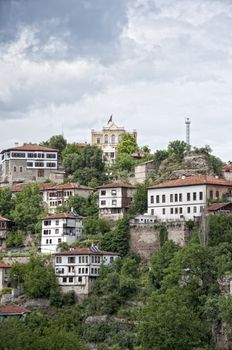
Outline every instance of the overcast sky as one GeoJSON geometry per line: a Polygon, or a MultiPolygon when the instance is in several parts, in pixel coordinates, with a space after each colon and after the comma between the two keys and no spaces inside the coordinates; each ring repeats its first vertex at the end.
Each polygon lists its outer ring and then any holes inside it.
{"type": "Polygon", "coordinates": [[[227,161],[232,158],[232,0],[226,0],[0,0],[0,149],[10,146],[16,142],[39,142],[63,131],[69,142],[77,142],[90,141],[91,129],[101,128],[112,114],[116,124],[125,126],[128,130],[137,129],[139,145],[149,144],[153,150],[165,148],[169,141],[177,139],[185,140],[185,117],[191,117],[191,143],[196,146],[210,145],[216,155],[227,161]]]}

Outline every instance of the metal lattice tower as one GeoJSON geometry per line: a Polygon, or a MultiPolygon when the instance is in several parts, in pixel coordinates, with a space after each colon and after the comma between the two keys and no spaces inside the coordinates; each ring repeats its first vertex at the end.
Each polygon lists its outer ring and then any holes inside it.
{"type": "Polygon", "coordinates": [[[190,118],[186,118],[185,120],[186,128],[186,142],[190,147],[190,125],[191,123],[190,118]]]}

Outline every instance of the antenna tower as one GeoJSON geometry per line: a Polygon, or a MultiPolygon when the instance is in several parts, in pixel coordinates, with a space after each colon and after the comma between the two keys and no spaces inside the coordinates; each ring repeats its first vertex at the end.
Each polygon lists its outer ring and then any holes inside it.
{"type": "Polygon", "coordinates": [[[186,142],[190,147],[190,125],[191,123],[190,118],[186,118],[185,120],[186,128],[186,142]]]}

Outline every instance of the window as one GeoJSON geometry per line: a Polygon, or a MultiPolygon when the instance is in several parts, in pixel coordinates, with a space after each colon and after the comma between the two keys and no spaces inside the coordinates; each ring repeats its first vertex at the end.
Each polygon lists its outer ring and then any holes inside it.
{"type": "Polygon", "coordinates": [[[170,194],[170,202],[173,202],[173,194],[170,194]]]}
{"type": "Polygon", "coordinates": [[[62,257],[58,256],[57,258],[56,256],[56,263],[62,263],[62,257]]]}
{"type": "Polygon", "coordinates": [[[111,195],[114,195],[114,197],[117,193],[117,191],[115,190],[111,190],[111,195]]]}
{"type": "Polygon", "coordinates": [[[33,167],[33,162],[27,162],[27,167],[33,167]]]}
{"type": "Polygon", "coordinates": [[[62,242],[61,238],[58,238],[58,243],[61,243],[62,242]]]}
{"type": "Polygon", "coordinates": [[[195,192],[193,192],[193,199],[194,201],[197,200],[197,193],[195,192]]]}
{"type": "Polygon", "coordinates": [[[154,202],[154,196],[152,196],[154,195],[150,196],[150,201],[152,205],[154,202]]]}
{"type": "Polygon", "coordinates": [[[162,203],[165,203],[166,200],[165,195],[162,195],[162,203]]]}
{"type": "Polygon", "coordinates": [[[216,191],[216,198],[219,199],[219,191],[216,191]]]}
{"type": "Polygon", "coordinates": [[[56,220],[55,222],[56,226],[59,225],[59,220],[56,220]]]}
{"type": "Polygon", "coordinates": [[[114,152],[111,152],[110,155],[111,158],[114,158],[115,155],[114,152]]]}
{"type": "Polygon", "coordinates": [[[193,213],[197,213],[197,207],[195,205],[193,208],[193,213]]]}
{"type": "Polygon", "coordinates": [[[112,200],[112,205],[116,206],[117,204],[117,200],[112,200]]]}
{"type": "Polygon", "coordinates": [[[23,168],[24,167],[20,166],[20,172],[23,172],[23,168]]]}
{"type": "Polygon", "coordinates": [[[170,208],[170,214],[173,214],[173,208],[170,208]]]}
{"type": "Polygon", "coordinates": [[[83,267],[82,269],[82,274],[86,273],[85,272],[85,269],[83,267]]]}
{"type": "Polygon", "coordinates": [[[88,256],[86,256],[86,263],[88,263],[88,256]]]}
{"type": "Polygon", "coordinates": [[[55,229],[55,234],[59,234],[59,229],[55,229]]]}
{"type": "Polygon", "coordinates": [[[209,194],[210,199],[213,199],[213,191],[211,190],[210,189],[209,194]]]}
{"type": "Polygon", "coordinates": [[[191,201],[191,193],[187,193],[187,201],[191,201]]]}
{"type": "Polygon", "coordinates": [[[199,192],[199,200],[203,200],[203,192],[199,192]]]}
{"type": "Polygon", "coordinates": [[[110,262],[111,264],[114,260],[114,257],[110,257],[110,262]]]}
{"type": "Polygon", "coordinates": [[[69,266],[68,269],[69,274],[70,273],[74,273],[74,266],[69,266]]]}
{"type": "Polygon", "coordinates": [[[75,263],[75,257],[68,257],[68,263],[72,263],[71,264],[75,263]]]}
{"type": "Polygon", "coordinates": [[[56,153],[47,153],[46,156],[46,158],[52,158],[56,159],[56,153]]]}
{"type": "Polygon", "coordinates": [[[191,213],[191,207],[187,207],[187,212],[188,214],[191,213]]]}
{"type": "Polygon", "coordinates": [[[78,282],[82,283],[80,282],[82,282],[82,277],[78,277],[78,282]]]}
{"type": "Polygon", "coordinates": [[[37,154],[35,153],[28,153],[27,156],[29,158],[36,158],[37,156],[37,154]]]}
{"type": "Polygon", "coordinates": [[[106,201],[104,200],[102,200],[101,203],[101,205],[106,205],[106,201]]]}
{"type": "Polygon", "coordinates": [[[159,203],[160,202],[159,195],[156,195],[156,203],[159,203]]]}
{"type": "Polygon", "coordinates": [[[35,162],[35,167],[44,167],[44,162],[35,162]]]}
{"type": "Polygon", "coordinates": [[[175,194],[175,202],[178,202],[178,194],[175,194]]]}
{"type": "Polygon", "coordinates": [[[49,168],[54,167],[52,168],[56,167],[56,163],[54,162],[47,162],[46,165],[46,167],[51,167],[49,168]]]}
{"type": "Polygon", "coordinates": [[[51,230],[45,229],[44,231],[43,229],[43,234],[46,235],[51,234],[51,230]]]}
{"type": "Polygon", "coordinates": [[[86,262],[85,261],[85,257],[83,255],[82,257],[82,263],[86,262]]]}
{"type": "Polygon", "coordinates": [[[78,271],[79,274],[81,274],[81,268],[79,268],[78,271]]]}
{"type": "Polygon", "coordinates": [[[15,153],[17,152],[12,152],[12,157],[17,158],[25,158],[25,153],[17,153],[19,152],[15,153]]]}
{"type": "Polygon", "coordinates": [[[105,190],[101,190],[101,196],[102,196],[106,195],[106,191],[105,190]]]}
{"type": "Polygon", "coordinates": [[[88,274],[88,268],[86,268],[85,271],[86,274],[88,274]]]}
{"type": "Polygon", "coordinates": [[[16,170],[16,166],[14,166],[14,172],[16,172],[17,168],[16,170]]]}
{"type": "Polygon", "coordinates": [[[69,277],[69,282],[72,283],[73,283],[73,277],[69,277]]]}
{"type": "Polygon", "coordinates": [[[99,144],[100,144],[100,137],[97,137],[96,139],[96,143],[99,144]]]}
{"type": "Polygon", "coordinates": [[[183,208],[181,206],[179,209],[179,213],[182,214],[183,212],[183,208]]]}
{"type": "Polygon", "coordinates": [[[108,144],[108,137],[107,133],[104,137],[104,143],[107,144],[108,144]]]}
{"type": "Polygon", "coordinates": [[[175,214],[178,214],[178,208],[176,206],[175,210],[175,214]]]}
{"type": "Polygon", "coordinates": [[[162,209],[162,214],[165,215],[165,208],[162,209]]]}
{"type": "Polygon", "coordinates": [[[65,277],[63,277],[63,283],[66,283],[67,282],[67,278],[65,277]]]}
{"type": "Polygon", "coordinates": [[[51,224],[51,220],[44,220],[44,226],[50,226],[51,224]]]}
{"type": "Polygon", "coordinates": [[[114,144],[115,144],[115,137],[114,133],[111,137],[111,143],[114,144]]]}
{"type": "Polygon", "coordinates": [[[179,202],[182,202],[182,193],[179,193],[179,202]]]}
{"type": "Polygon", "coordinates": [[[44,169],[39,169],[38,172],[38,177],[44,177],[44,169]]]}

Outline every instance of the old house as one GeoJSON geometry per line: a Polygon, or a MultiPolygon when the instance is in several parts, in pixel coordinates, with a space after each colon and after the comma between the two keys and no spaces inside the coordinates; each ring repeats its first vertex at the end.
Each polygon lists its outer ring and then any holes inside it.
{"type": "Polygon", "coordinates": [[[123,217],[128,210],[131,204],[133,199],[133,195],[135,191],[135,187],[130,184],[122,182],[114,182],[112,183],[106,184],[98,187],[99,195],[99,216],[106,219],[111,220],[117,220],[123,217]]]}
{"type": "Polygon", "coordinates": [[[3,150],[1,153],[1,183],[6,185],[11,185],[15,183],[20,183],[43,182],[47,180],[53,181],[58,183],[63,182],[64,172],[58,169],[58,150],[46,147],[33,144],[26,144],[22,146],[18,146],[3,150]]]}
{"type": "Polygon", "coordinates": [[[14,304],[9,304],[1,306],[0,307],[0,320],[2,320],[6,318],[14,317],[21,318],[25,318],[30,312],[30,311],[22,306],[14,304]]]}
{"type": "Polygon", "coordinates": [[[77,296],[82,297],[88,295],[91,289],[92,285],[99,273],[101,265],[109,265],[118,257],[117,253],[110,252],[98,250],[98,248],[94,246],[90,248],[81,248],[76,250],[72,250],[58,253],[55,254],[55,272],[58,279],[58,284],[60,285],[63,292],[74,291],[77,296]]]}
{"type": "Polygon", "coordinates": [[[62,243],[66,243],[70,245],[80,239],[82,235],[83,225],[83,217],[73,213],[62,213],[56,214],[49,215],[42,220],[42,224],[41,247],[41,252],[49,254],[56,252],[59,244],[62,243]]]}
{"type": "Polygon", "coordinates": [[[157,184],[148,188],[148,214],[153,215],[159,220],[163,221],[170,220],[186,220],[201,216],[203,211],[207,206],[208,200],[218,200],[231,195],[232,187],[232,182],[210,176],[202,175],[197,176],[183,177],[181,179],[173,180],[157,184]]]}
{"type": "Polygon", "coordinates": [[[11,267],[10,265],[4,263],[0,263],[0,292],[5,286],[6,288],[9,281],[9,275],[11,267]]]}

